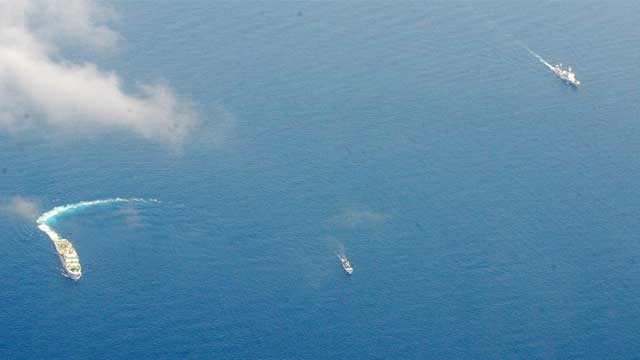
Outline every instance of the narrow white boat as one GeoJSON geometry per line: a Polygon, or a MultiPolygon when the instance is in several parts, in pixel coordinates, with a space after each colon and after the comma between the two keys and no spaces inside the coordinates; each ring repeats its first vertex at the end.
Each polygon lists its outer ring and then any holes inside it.
{"type": "Polygon", "coordinates": [[[81,267],[77,253],[71,242],[65,239],[54,240],[54,245],[59,256],[60,261],[67,276],[72,279],[78,281],[82,275],[81,267]]]}
{"type": "Polygon", "coordinates": [[[350,275],[353,273],[353,269],[350,263],[346,257],[347,256],[340,255],[339,258],[340,256],[342,266],[346,273],[350,275]]]}
{"type": "Polygon", "coordinates": [[[571,67],[568,67],[568,69],[563,69],[561,64],[556,64],[552,69],[552,70],[559,78],[572,85],[576,87],[580,86],[580,81],[578,80],[577,79],[571,67]]]}

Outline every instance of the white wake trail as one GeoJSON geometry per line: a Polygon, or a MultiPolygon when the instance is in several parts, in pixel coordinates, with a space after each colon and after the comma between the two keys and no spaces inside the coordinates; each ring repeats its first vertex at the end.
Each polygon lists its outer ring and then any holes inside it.
{"type": "Polygon", "coordinates": [[[144,203],[158,203],[161,201],[154,199],[130,198],[113,198],[109,199],[105,199],[90,201],[86,201],[70,204],[55,207],[52,209],[42,214],[36,221],[39,229],[48,235],[50,239],[54,242],[62,240],[59,234],[50,226],[49,222],[57,217],[69,212],[83,208],[120,203],[129,203],[133,202],[144,203]]]}
{"type": "Polygon", "coordinates": [[[523,44],[520,45],[525,49],[532,55],[537,58],[537,59],[551,70],[553,71],[554,69],[554,67],[540,56],[525,45],[523,44]]]}
{"type": "Polygon", "coordinates": [[[85,201],[81,202],[54,207],[54,208],[42,214],[37,220],[38,225],[44,224],[46,225],[48,221],[54,219],[58,216],[71,211],[81,208],[90,207],[100,205],[106,205],[115,203],[136,202],[153,202],[158,203],[161,201],[154,199],[130,198],[113,198],[109,199],[105,199],[89,201],[85,201]]]}

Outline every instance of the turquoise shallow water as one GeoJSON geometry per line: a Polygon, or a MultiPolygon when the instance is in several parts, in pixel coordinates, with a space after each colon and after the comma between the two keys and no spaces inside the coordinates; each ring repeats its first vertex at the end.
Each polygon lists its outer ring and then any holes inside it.
{"type": "Polygon", "coordinates": [[[182,2],[116,1],[122,40],[118,52],[94,54],[68,49],[74,57],[91,59],[121,75],[131,89],[137,81],[163,80],[195,104],[203,124],[179,153],[124,133],[62,135],[42,130],[18,136],[0,132],[0,195],[23,195],[38,200],[43,210],[74,202],[115,197],[158,198],[162,203],[88,208],[59,219],[55,229],[75,242],[85,274],[78,284],[61,277],[52,244],[34,224],[1,216],[0,358],[218,358],[297,359],[350,358],[633,359],[640,350],[639,261],[639,115],[640,45],[635,2],[507,4],[493,1],[428,4],[416,3],[215,3],[196,0],[182,2]],[[550,62],[572,64],[584,86],[576,90],[558,81],[515,41],[521,41],[550,62]],[[343,246],[355,269],[353,276],[345,276],[334,253],[343,246]]]}

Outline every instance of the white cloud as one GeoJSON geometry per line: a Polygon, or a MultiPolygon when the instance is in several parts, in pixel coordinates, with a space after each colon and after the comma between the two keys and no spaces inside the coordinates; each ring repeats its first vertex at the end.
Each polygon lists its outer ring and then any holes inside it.
{"type": "Polygon", "coordinates": [[[387,215],[380,213],[366,210],[350,209],[346,209],[341,212],[333,216],[329,219],[329,223],[336,226],[352,228],[360,226],[381,224],[387,221],[389,217],[387,215]]]}
{"type": "Polygon", "coordinates": [[[26,198],[19,196],[15,196],[4,199],[0,199],[0,213],[6,215],[18,217],[31,221],[35,221],[40,213],[39,207],[36,201],[26,198]]]}
{"type": "Polygon", "coordinates": [[[118,42],[118,35],[100,20],[113,18],[115,13],[108,9],[100,7],[92,0],[0,0],[0,128],[12,131],[19,131],[34,125],[34,118],[25,114],[35,113],[45,120],[49,126],[77,130],[107,128],[115,128],[132,131],[145,138],[173,144],[180,144],[195,126],[197,116],[188,102],[178,99],[171,89],[166,86],[155,84],[140,85],[137,94],[124,93],[121,80],[116,73],[101,70],[93,63],[77,63],[59,59],[59,44],[72,42],[96,48],[112,48],[118,42]]]}

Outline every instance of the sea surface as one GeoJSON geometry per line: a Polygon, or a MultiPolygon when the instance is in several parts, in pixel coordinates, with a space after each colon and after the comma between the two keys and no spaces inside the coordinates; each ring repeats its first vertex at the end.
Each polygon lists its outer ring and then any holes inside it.
{"type": "Polygon", "coordinates": [[[76,61],[95,61],[101,68],[118,73],[131,92],[139,82],[166,82],[199,112],[201,124],[180,150],[119,131],[77,133],[45,128],[17,134],[0,132],[0,196],[18,195],[37,200],[42,212],[64,204],[117,197],[155,199],[160,203],[120,203],[84,208],[56,219],[55,230],[75,243],[85,272],[79,283],[63,277],[52,243],[34,222],[0,216],[0,359],[636,359],[640,346],[640,1],[457,1],[415,2],[370,1],[309,2],[137,1],[110,1],[120,15],[113,26],[121,40],[115,52],[68,47],[63,55],[76,61]],[[583,86],[576,90],[553,76],[524,46],[529,47],[550,63],[572,64],[583,86]],[[344,250],[356,271],[346,276],[335,254],[344,250]]]}

